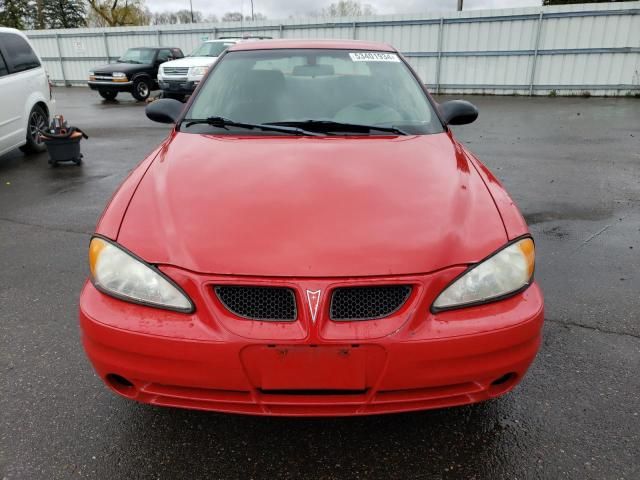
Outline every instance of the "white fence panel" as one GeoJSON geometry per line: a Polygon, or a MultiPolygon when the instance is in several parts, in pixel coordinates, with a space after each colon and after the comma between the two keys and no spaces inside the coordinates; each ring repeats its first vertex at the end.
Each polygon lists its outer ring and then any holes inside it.
{"type": "Polygon", "coordinates": [[[128,48],[138,46],[176,46],[188,54],[204,40],[228,36],[261,35],[276,38],[313,38],[358,39],[390,43],[400,50],[432,90],[442,93],[536,94],[568,94],[619,95],[640,94],[640,1],[627,2],[460,12],[342,18],[289,19],[281,21],[268,21],[206,24],[35,31],[27,32],[53,80],[62,84],[85,84],[88,70],[99,64],[115,60],[128,48]]]}

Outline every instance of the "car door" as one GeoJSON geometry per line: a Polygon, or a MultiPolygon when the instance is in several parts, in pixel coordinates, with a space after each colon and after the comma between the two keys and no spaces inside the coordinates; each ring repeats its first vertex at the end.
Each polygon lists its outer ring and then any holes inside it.
{"type": "Polygon", "coordinates": [[[25,128],[27,123],[23,121],[23,101],[24,97],[23,90],[20,80],[15,78],[15,75],[10,75],[8,64],[3,54],[2,41],[3,41],[2,34],[0,34],[0,104],[3,106],[0,109],[0,155],[18,146],[25,137],[26,133],[25,128]]]}
{"type": "Polygon", "coordinates": [[[43,75],[39,59],[25,39],[14,32],[0,32],[0,49],[6,74],[0,77],[0,154],[24,144],[26,140],[28,117],[32,105],[28,105],[30,96],[42,88],[43,75]]]}

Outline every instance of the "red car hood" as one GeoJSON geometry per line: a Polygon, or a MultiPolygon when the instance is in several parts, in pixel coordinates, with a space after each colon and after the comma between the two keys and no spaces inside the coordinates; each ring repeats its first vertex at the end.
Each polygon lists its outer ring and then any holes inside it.
{"type": "Polygon", "coordinates": [[[117,241],[149,262],[174,265],[197,272],[240,275],[324,277],[386,275],[430,272],[450,265],[477,262],[507,241],[504,226],[489,192],[473,166],[448,134],[401,137],[366,137],[346,139],[335,137],[235,137],[177,133],[164,147],[140,183],[126,212],[117,241]]]}

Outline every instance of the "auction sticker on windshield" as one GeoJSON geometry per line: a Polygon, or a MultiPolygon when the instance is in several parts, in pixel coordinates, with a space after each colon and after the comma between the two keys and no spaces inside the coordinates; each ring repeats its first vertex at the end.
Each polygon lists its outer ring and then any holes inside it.
{"type": "Polygon", "coordinates": [[[352,52],[348,54],[354,62],[400,62],[398,55],[394,53],[372,52],[352,52]]]}

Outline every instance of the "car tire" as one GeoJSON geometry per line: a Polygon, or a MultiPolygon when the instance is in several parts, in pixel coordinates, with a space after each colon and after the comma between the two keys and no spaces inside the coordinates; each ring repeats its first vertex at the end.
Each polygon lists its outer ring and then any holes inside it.
{"type": "Polygon", "coordinates": [[[145,101],[150,96],[151,92],[151,84],[149,80],[145,78],[136,79],[133,84],[133,89],[132,94],[135,99],[139,101],[145,101]]]}
{"type": "Polygon", "coordinates": [[[118,93],[117,91],[109,90],[99,90],[99,95],[104,99],[109,101],[113,101],[117,97],[118,93]]]}
{"type": "Polygon", "coordinates": [[[44,108],[39,105],[35,105],[29,114],[27,127],[26,142],[27,143],[19,148],[25,153],[40,153],[46,151],[46,146],[40,139],[39,131],[44,130],[48,127],[49,121],[48,115],[44,108]]]}

